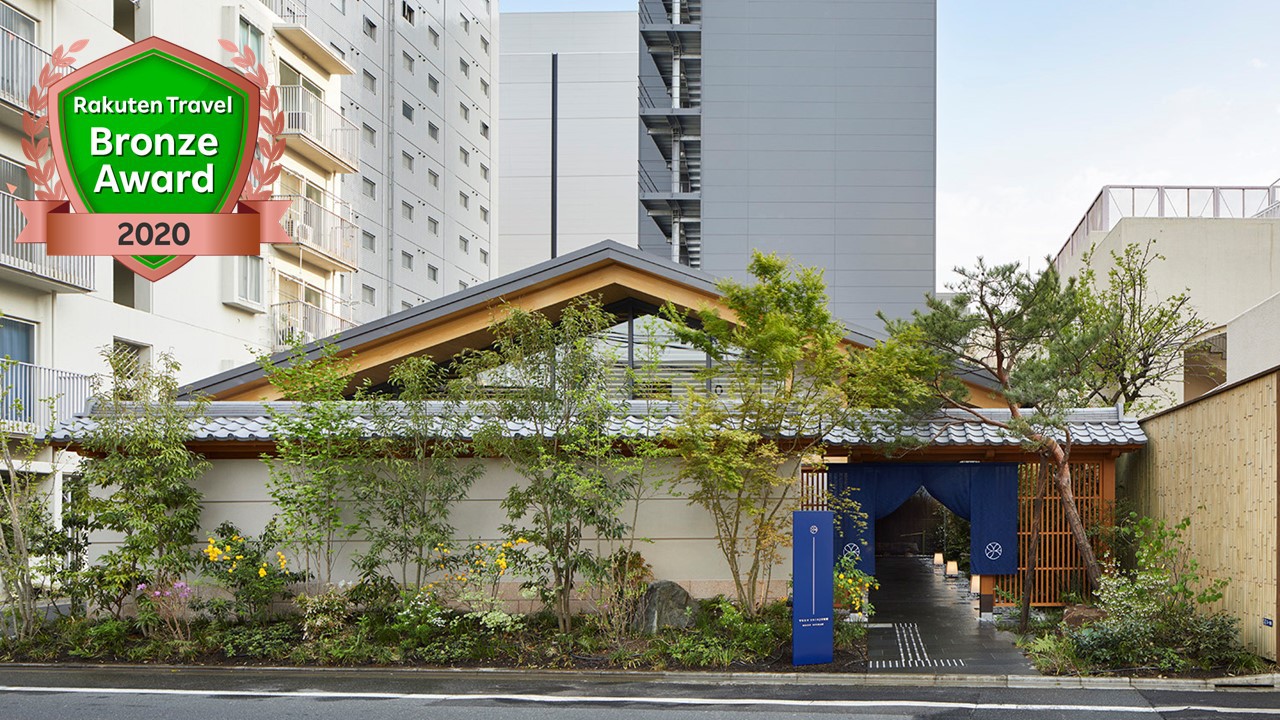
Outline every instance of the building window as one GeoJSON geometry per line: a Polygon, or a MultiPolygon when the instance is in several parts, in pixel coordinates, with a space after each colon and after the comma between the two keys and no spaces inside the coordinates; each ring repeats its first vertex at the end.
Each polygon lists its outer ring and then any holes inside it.
{"type": "Polygon", "coordinates": [[[412,309],[413,305],[406,301],[402,301],[401,304],[402,311],[404,310],[408,310],[412,309]]]}
{"type": "Polygon", "coordinates": [[[430,91],[434,94],[439,94],[439,82],[437,78],[433,75],[429,74],[428,81],[428,87],[430,91]]]}
{"type": "Polygon", "coordinates": [[[364,304],[373,305],[376,301],[376,289],[368,285],[362,285],[361,292],[361,299],[364,304]]]}
{"type": "Polygon", "coordinates": [[[469,198],[465,192],[459,192],[459,199],[460,205],[464,208],[469,208],[469,198]]]}
{"type": "Polygon", "coordinates": [[[410,73],[414,73],[415,62],[414,58],[407,52],[402,52],[402,65],[404,69],[410,73]]]}
{"type": "Polygon", "coordinates": [[[363,19],[362,28],[363,34],[372,40],[377,40],[377,26],[368,16],[364,16],[363,19]]]}
{"type": "Polygon", "coordinates": [[[366,70],[362,72],[362,87],[366,90],[376,94],[376,90],[377,78],[372,74],[366,70]]]}
{"type": "Polygon", "coordinates": [[[373,252],[376,252],[377,248],[376,238],[373,233],[366,231],[362,231],[362,247],[366,250],[373,252]]]}
{"type": "Polygon", "coordinates": [[[118,261],[113,261],[113,302],[119,305],[149,312],[151,308],[151,283],[143,279],[118,261]]]}
{"type": "Polygon", "coordinates": [[[237,256],[231,259],[231,296],[226,300],[231,304],[247,309],[261,309],[264,303],[263,290],[263,275],[264,259],[259,256],[237,256]]]}
{"type": "Polygon", "coordinates": [[[465,58],[459,58],[459,67],[460,71],[465,77],[469,77],[470,73],[470,66],[465,58]]]}
{"type": "Polygon", "coordinates": [[[415,10],[408,1],[402,0],[401,7],[401,13],[403,18],[412,26],[415,22],[415,18],[416,14],[415,10]]]}
{"type": "Polygon", "coordinates": [[[239,20],[239,30],[238,39],[241,47],[248,46],[252,49],[255,55],[260,61],[265,63],[264,51],[264,36],[262,31],[247,20],[242,17],[239,20]]]}
{"type": "Polygon", "coordinates": [[[488,251],[484,249],[480,249],[479,254],[480,260],[482,264],[487,266],[489,263],[489,255],[488,251]]]}
{"type": "Polygon", "coordinates": [[[490,88],[489,83],[485,80],[481,78],[480,83],[481,89],[484,96],[488,97],[490,93],[490,88]]]}
{"type": "Polygon", "coordinates": [[[414,116],[414,110],[413,106],[408,103],[402,101],[402,115],[411,122],[413,122],[414,116]]]}
{"type": "Polygon", "coordinates": [[[465,15],[461,15],[460,17],[463,31],[469,35],[470,29],[470,22],[465,15]]]}
{"type": "Polygon", "coordinates": [[[31,364],[35,364],[35,337],[36,325],[28,322],[6,317],[0,317],[0,357],[7,357],[10,361],[31,364]]]}
{"type": "Polygon", "coordinates": [[[362,178],[362,192],[364,196],[372,199],[376,199],[376,183],[368,178],[362,178]]]}
{"type": "Polygon", "coordinates": [[[459,287],[459,291],[464,291],[468,288],[468,284],[465,282],[461,281],[459,281],[458,285],[459,287]]]}
{"type": "Polygon", "coordinates": [[[459,106],[460,115],[464,121],[469,121],[470,112],[469,108],[466,107],[465,103],[460,103],[459,106]]]}
{"type": "Polygon", "coordinates": [[[402,201],[402,217],[407,220],[412,221],[414,216],[414,208],[412,204],[402,201]]]}
{"type": "Polygon", "coordinates": [[[370,145],[376,145],[376,131],[370,126],[366,124],[362,124],[362,137],[365,142],[370,145]]]}
{"type": "Polygon", "coordinates": [[[487,123],[481,122],[480,127],[480,132],[481,136],[487,139],[490,135],[490,127],[487,123]]]}
{"type": "Polygon", "coordinates": [[[401,254],[401,263],[403,268],[410,270],[412,270],[414,265],[414,258],[412,254],[402,251],[401,254]]]}
{"type": "Polygon", "coordinates": [[[439,271],[437,267],[433,265],[428,265],[427,271],[428,279],[434,282],[438,281],[438,277],[439,271]]]}
{"type": "Polygon", "coordinates": [[[439,49],[440,45],[440,36],[438,32],[433,28],[428,28],[429,36],[433,46],[439,49]]]}
{"type": "Polygon", "coordinates": [[[346,0],[331,0],[331,4],[336,8],[337,8],[340,13],[345,14],[346,10],[346,0]]]}
{"type": "Polygon", "coordinates": [[[489,167],[483,164],[480,164],[480,173],[483,180],[489,180],[490,174],[489,167]]]}
{"type": "Polygon", "coordinates": [[[408,172],[412,173],[414,170],[415,159],[412,154],[402,151],[402,165],[408,172]]]}
{"type": "Polygon", "coordinates": [[[432,217],[428,217],[428,228],[429,232],[435,235],[439,235],[439,224],[438,220],[432,217]]]}
{"type": "Polygon", "coordinates": [[[469,254],[469,240],[461,235],[459,238],[459,247],[462,252],[469,254]]]}
{"type": "Polygon", "coordinates": [[[429,170],[429,184],[434,188],[439,188],[439,174],[432,170],[429,170]]]}
{"type": "Polygon", "coordinates": [[[346,53],[339,46],[334,43],[330,42],[330,47],[333,52],[341,59],[345,61],[346,57],[346,53]]]}
{"type": "Polygon", "coordinates": [[[469,166],[470,154],[468,151],[461,147],[459,149],[459,157],[462,163],[469,166]]]}
{"type": "Polygon", "coordinates": [[[480,206],[480,215],[483,222],[488,223],[489,221],[489,209],[483,206],[480,206]]]}
{"type": "Polygon", "coordinates": [[[429,137],[434,140],[439,140],[439,128],[433,123],[429,123],[428,132],[429,137]]]}
{"type": "Polygon", "coordinates": [[[490,44],[487,38],[481,35],[480,42],[482,50],[485,54],[490,54],[490,44]]]}

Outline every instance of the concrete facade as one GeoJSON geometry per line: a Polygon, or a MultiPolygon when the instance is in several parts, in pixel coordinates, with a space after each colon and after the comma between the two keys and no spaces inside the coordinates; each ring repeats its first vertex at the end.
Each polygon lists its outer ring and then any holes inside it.
{"type": "Polygon", "coordinates": [[[1280,362],[1280,333],[1276,333],[1280,325],[1280,293],[1270,297],[1227,323],[1226,328],[1226,384],[1235,383],[1277,366],[1280,362]]]}
{"type": "Polygon", "coordinates": [[[639,21],[635,12],[581,12],[573,13],[504,13],[501,53],[502,73],[499,84],[503,100],[499,122],[503,137],[499,166],[502,193],[498,207],[502,222],[500,270],[504,275],[550,258],[550,167],[551,53],[558,53],[558,253],[562,255],[608,238],[632,247],[637,246],[636,193],[637,144],[633,141],[637,114],[636,78],[639,53],[635,41],[639,21]]]}

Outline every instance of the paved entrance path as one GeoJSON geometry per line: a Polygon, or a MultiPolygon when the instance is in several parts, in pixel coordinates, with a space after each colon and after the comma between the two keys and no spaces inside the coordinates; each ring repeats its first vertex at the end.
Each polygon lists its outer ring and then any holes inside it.
{"type": "Polygon", "coordinates": [[[987,674],[1036,674],[1035,670],[1013,643],[1014,635],[997,631],[992,623],[979,623],[976,599],[955,581],[947,581],[934,569],[928,558],[904,557],[877,557],[877,577],[882,589],[872,592],[871,599],[875,613],[868,628],[869,672],[900,672],[987,674]]]}

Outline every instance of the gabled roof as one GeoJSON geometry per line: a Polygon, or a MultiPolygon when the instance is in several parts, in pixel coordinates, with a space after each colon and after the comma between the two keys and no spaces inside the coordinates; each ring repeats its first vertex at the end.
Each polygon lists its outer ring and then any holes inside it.
{"type": "MultiPolygon", "coordinates": [[[[567,304],[579,296],[597,296],[607,305],[629,301],[655,308],[669,302],[682,309],[717,308],[728,319],[734,315],[723,303],[713,275],[608,240],[310,343],[305,348],[307,358],[318,358],[325,344],[332,344],[342,356],[354,355],[356,382],[370,380],[375,384],[385,381],[392,366],[407,356],[426,355],[443,362],[466,349],[487,347],[493,341],[488,329],[504,302],[529,311],[539,311],[555,319],[567,304]]],[[[277,400],[280,396],[257,363],[249,363],[184,386],[184,396],[205,395],[215,400],[238,401],[277,400]]],[[[850,344],[867,347],[884,338],[883,334],[864,328],[854,328],[846,338],[850,344]]],[[[984,405],[983,378],[967,373],[976,404],[984,405]]],[[[271,356],[273,362],[287,362],[290,353],[284,351],[271,356]]]]}

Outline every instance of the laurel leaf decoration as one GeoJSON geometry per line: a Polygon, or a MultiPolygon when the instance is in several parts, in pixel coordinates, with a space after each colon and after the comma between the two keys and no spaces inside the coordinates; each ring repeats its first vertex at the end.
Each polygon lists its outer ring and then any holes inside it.
{"type": "Polygon", "coordinates": [[[60,202],[68,199],[63,186],[58,177],[56,166],[51,157],[51,142],[48,133],[48,102],[50,90],[55,83],[70,72],[77,59],[70,54],[84,50],[90,42],[86,39],[80,39],[65,47],[60,45],[52,53],[49,61],[40,70],[37,80],[28,93],[29,112],[24,114],[23,131],[26,136],[21,142],[24,155],[28,161],[24,168],[34,187],[34,196],[40,200],[60,202]]]}
{"type": "Polygon", "coordinates": [[[260,94],[260,113],[258,137],[255,144],[256,156],[251,166],[246,186],[242,194],[245,200],[265,200],[271,197],[273,184],[279,177],[281,170],[278,163],[284,153],[284,141],[275,137],[283,132],[284,120],[278,89],[271,84],[265,66],[259,62],[252,48],[247,45],[239,46],[231,40],[223,39],[218,42],[227,52],[232,53],[231,62],[245,77],[258,86],[260,94]]]}

